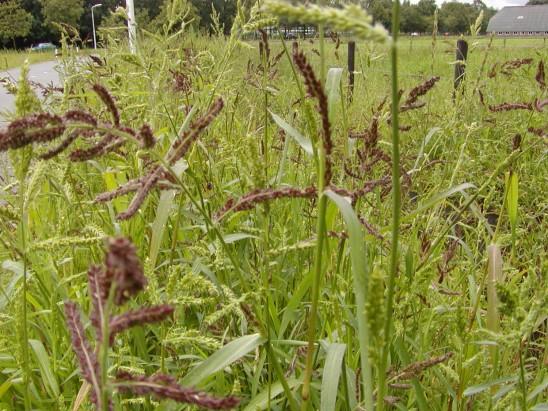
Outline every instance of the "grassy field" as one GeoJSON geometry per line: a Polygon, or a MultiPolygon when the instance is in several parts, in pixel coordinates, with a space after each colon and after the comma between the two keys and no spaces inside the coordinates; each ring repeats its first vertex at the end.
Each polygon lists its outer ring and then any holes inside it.
{"type": "Polygon", "coordinates": [[[0,50],[0,70],[5,70],[19,67],[23,64],[25,60],[28,60],[30,64],[38,63],[55,59],[54,52],[25,52],[6,50],[0,50]]]}
{"type": "MultiPolygon", "coordinates": [[[[544,40],[471,38],[466,79],[454,94],[455,38],[400,39],[398,85],[393,91],[389,45],[358,41],[353,99],[349,100],[346,41],[301,41],[298,45],[318,80],[314,82],[301,55],[292,56],[292,44],[243,42],[236,33],[231,38],[199,37],[189,34],[145,37],[136,56],[122,46],[110,45],[104,57],[92,62],[64,55],[65,91],[50,93],[45,108],[63,117],[22,126],[17,142],[37,141],[34,146],[10,151],[16,177],[0,190],[1,263],[0,324],[0,409],[90,410],[94,396],[106,411],[111,395],[115,410],[196,410],[164,398],[181,399],[183,391],[170,380],[156,376],[144,381],[136,376],[171,373],[182,386],[194,387],[225,399],[198,400],[186,391],[186,400],[204,405],[250,410],[365,410],[375,409],[422,410],[546,410],[547,366],[546,203],[548,182],[546,154],[546,87],[537,67],[548,55],[544,40]],[[143,287],[139,263],[148,281],[146,289],[122,306],[115,305],[143,287]],[[48,161],[37,158],[58,144],[53,138],[68,139],[48,161]],[[152,130],[157,144],[148,144],[145,122],[152,130]],[[111,237],[131,238],[138,256],[125,241],[111,237]],[[168,303],[152,313],[144,307],[168,303]],[[399,144],[395,144],[393,126],[399,129],[399,144]],[[402,222],[394,235],[394,217],[402,222]]],[[[19,116],[39,109],[22,87],[19,91],[19,116]]],[[[1,149],[16,145],[11,129],[0,135],[1,149]]]]}

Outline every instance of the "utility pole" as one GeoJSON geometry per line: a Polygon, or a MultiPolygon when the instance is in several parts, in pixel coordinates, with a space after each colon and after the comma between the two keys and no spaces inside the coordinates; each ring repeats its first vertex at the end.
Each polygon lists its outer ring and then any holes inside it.
{"type": "Polygon", "coordinates": [[[135,13],[134,0],[126,0],[128,20],[129,45],[131,53],[135,54],[137,50],[137,38],[136,34],[137,24],[135,18],[135,13]]]}

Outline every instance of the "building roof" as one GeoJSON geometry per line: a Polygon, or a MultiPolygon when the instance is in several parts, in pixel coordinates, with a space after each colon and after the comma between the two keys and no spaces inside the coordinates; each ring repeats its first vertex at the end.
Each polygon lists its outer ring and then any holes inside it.
{"type": "Polygon", "coordinates": [[[505,7],[495,14],[490,20],[488,25],[487,32],[548,32],[548,5],[533,5],[531,6],[521,6],[505,7]]]}

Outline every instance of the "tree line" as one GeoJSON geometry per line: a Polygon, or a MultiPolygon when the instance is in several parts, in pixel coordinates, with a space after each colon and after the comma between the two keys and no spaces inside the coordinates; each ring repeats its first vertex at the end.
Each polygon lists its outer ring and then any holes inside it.
{"type": "MultiPolygon", "coordinates": [[[[97,28],[103,24],[112,24],[120,19],[114,10],[125,5],[123,0],[0,0],[0,47],[25,47],[44,41],[59,41],[61,25],[68,25],[76,29],[85,44],[90,44],[92,36],[91,6],[100,2],[103,6],[93,9],[97,28]]],[[[448,1],[438,8],[434,0],[421,0],[416,4],[411,4],[409,0],[404,0],[401,7],[401,31],[407,33],[425,33],[432,32],[437,10],[437,25],[439,33],[463,34],[468,32],[470,25],[475,22],[480,12],[484,13],[482,31],[484,31],[490,18],[497,10],[488,7],[480,0],[475,0],[471,4],[448,1]]],[[[236,12],[236,0],[181,0],[189,10],[189,17],[196,29],[211,32],[223,27],[225,32],[229,30],[236,12]]],[[[153,28],[158,26],[166,8],[174,0],[134,0],[136,9],[136,19],[141,27],[153,28]]],[[[391,22],[392,0],[357,0],[373,16],[374,20],[381,23],[390,30],[391,22]]],[[[329,0],[330,5],[338,6],[352,0],[329,0]]],[[[529,4],[547,4],[548,0],[531,0],[529,4]]]]}
{"type": "MultiPolygon", "coordinates": [[[[462,34],[467,34],[470,30],[470,26],[474,24],[480,13],[483,12],[483,18],[480,32],[485,33],[489,19],[496,13],[496,9],[487,7],[482,0],[474,0],[473,3],[463,3],[455,1],[448,1],[444,3],[438,8],[435,0],[421,0],[416,4],[411,4],[409,0],[404,0],[401,5],[400,12],[400,27],[402,32],[407,33],[431,33],[434,28],[434,22],[437,21],[437,28],[439,33],[462,34]],[[434,16],[437,10],[437,18],[434,16]]],[[[388,29],[390,29],[391,23],[391,18],[392,4],[391,0],[370,0],[367,5],[368,9],[375,20],[381,23],[388,29]]]]}
{"type": "MultiPolygon", "coordinates": [[[[94,9],[96,27],[100,27],[102,20],[112,15],[119,6],[125,6],[118,0],[0,0],[0,47],[24,47],[41,42],[50,41],[59,42],[62,25],[69,25],[78,31],[83,41],[87,43],[91,41],[92,31],[91,7],[95,4],[101,3],[103,5],[94,9]]],[[[162,5],[168,0],[135,0],[136,12],[141,17],[151,21],[160,13],[162,5]]]]}
{"type": "MultiPolygon", "coordinates": [[[[92,25],[91,6],[101,3],[101,7],[96,7],[93,12],[96,28],[106,25],[120,23],[118,9],[125,6],[125,0],[0,0],[0,47],[26,47],[39,42],[51,41],[58,42],[60,38],[60,33],[63,25],[71,26],[79,32],[80,37],[85,44],[91,44],[92,34],[92,25]]],[[[197,29],[210,30],[216,22],[229,30],[236,12],[236,0],[182,0],[178,2],[184,7],[188,7],[190,11],[188,18],[192,20],[197,29]],[[218,16],[218,22],[213,21],[214,16],[218,16]]],[[[136,18],[140,27],[153,28],[158,25],[163,13],[173,0],[134,0],[136,18]]]]}

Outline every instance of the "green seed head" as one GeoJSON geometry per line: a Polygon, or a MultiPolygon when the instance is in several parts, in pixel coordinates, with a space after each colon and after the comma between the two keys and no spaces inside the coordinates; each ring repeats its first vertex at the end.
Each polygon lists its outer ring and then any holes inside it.
{"type": "Polygon", "coordinates": [[[334,31],[351,32],[358,38],[365,40],[369,40],[381,43],[385,43],[389,38],[388,32],[382,25],[376,24],[372,25],[372,17],[367,14],[361,7],[352,4],[346,6],[342,9],[338,9],[313,5],[306,5],[294,6],[286,2],[271,0],[267,0],[263,7],[263,11],[286,21],[328,26],[334,31]]]}

